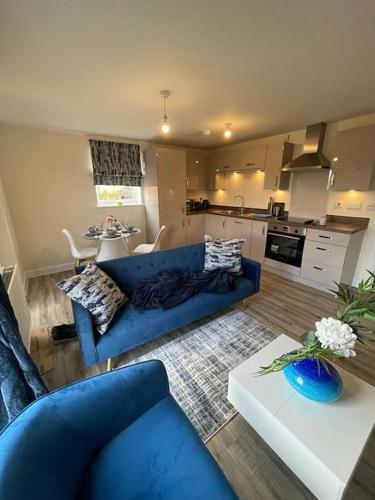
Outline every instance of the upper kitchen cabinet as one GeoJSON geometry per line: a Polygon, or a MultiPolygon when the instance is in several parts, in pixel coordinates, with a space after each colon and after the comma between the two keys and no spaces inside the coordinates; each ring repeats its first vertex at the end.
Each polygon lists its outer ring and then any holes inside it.
{"type": "Polygon", "coordinates": [[[375,126],[364,127],[341,131],[337,133],[333,156],[331,164],[332,166],[331,183],[331,189],[341,191],[354,189],[353,190],[367,191],[375,189],[374,167],[375,159],[375,126]]]}
{"type": "Polygon", "coordinates": [[[207,189],[207,156],[203,152],[199,151],[191,150],[187,150],[187,169],[186,173],[187,177],[187,190],[200,190],[202,191],[207,189]]]}
{"type": "Polygon", "coordinates": [[[264,189],[275,190],[273,189],[286,190],[289,188],[290,176],[290,172],[281,172],[281,167],[293,159],[294,144],[286,142],[284,143],[278,143],[267,145],[265,168],[264,189]]]}
{"type": "Polygon", "coordinates": [[[267,145],[259,145],[257,146],[252,146],[245,150],[240,152],[239,157],[239,163],[240,167],[244,169],[248,168],[252,169],[259,169],[264,170],[266,162],[267,145]]]}
{"type": "Polygon", "coordinates": [[[216,157],[217,167],[221,170],[225,171],[225,169],[232,170],[238,167],[239,165],[239,155],[237,151],[229,150],[219,150],[215,155],[216,157]]]}
{"type": "Polygon", "coordinates": [[[219,159],[217,154],[215,153],[209,155],[208,161],[207,172],[207,185],[206,190],[214,190],[225,189],[225,174],[219,171],[219,159]]]}

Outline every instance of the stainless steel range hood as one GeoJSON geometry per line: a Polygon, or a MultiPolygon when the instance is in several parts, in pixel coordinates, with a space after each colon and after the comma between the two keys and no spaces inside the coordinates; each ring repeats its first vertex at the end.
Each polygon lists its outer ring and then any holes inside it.
{"type": "Polygon", "coordinates": [[[322,153],[326,129],[326,123],[318,123],[313,125],[309,125],[306,130],[305,140],[303,150],[303,154],[294,159],[290,162],[283,166],[282,171],[297,172],[302,172],[316,170],[329,169],[331,165],[329,159],[322,153]]]}

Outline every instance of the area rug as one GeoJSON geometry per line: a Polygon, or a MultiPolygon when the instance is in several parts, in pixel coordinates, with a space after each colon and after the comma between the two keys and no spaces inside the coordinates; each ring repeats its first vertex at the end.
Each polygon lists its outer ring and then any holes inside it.
{"type": "Polygon", "coordinates": [[[231,370],[277,337],[272,331],[243,312],[237,309],[229,312],[199,327],[136,359],[132,363],[153,359],[159,359],[164,363],[169,377],[170,389],[172,394],[196,429],[203,441],[207,442],[211,437],[237,413],[227,399],[228,375],[231,370]]]}

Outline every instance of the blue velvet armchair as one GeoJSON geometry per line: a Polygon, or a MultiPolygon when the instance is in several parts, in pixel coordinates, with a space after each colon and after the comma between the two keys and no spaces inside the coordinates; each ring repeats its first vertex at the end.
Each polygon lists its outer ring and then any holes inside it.
{"type": "Polygon", "coordinates": [[[168,381],[164,366],[160,361],[149,361],[90,378],[50,393],[30,405],[4,429],[0,436],[0,498],[6,500],[67,500],[76,499],[103,500],[107,498],[113,500],[153,499],[170,500],[220,500],[237,498],[225,477],[169,391],[168,381]]]}

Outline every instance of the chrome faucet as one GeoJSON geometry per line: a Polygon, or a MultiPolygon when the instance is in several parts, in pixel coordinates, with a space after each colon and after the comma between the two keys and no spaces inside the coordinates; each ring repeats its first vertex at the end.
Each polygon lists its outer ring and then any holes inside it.
{"type": "Polygon", "coordinates": [[[239,195],[235,195],[234,198],[240,198],[241,200],[241,215],[243,215],[245,211],[244,202],[244,198],[243,196],[238,194],[239,195]]]}

